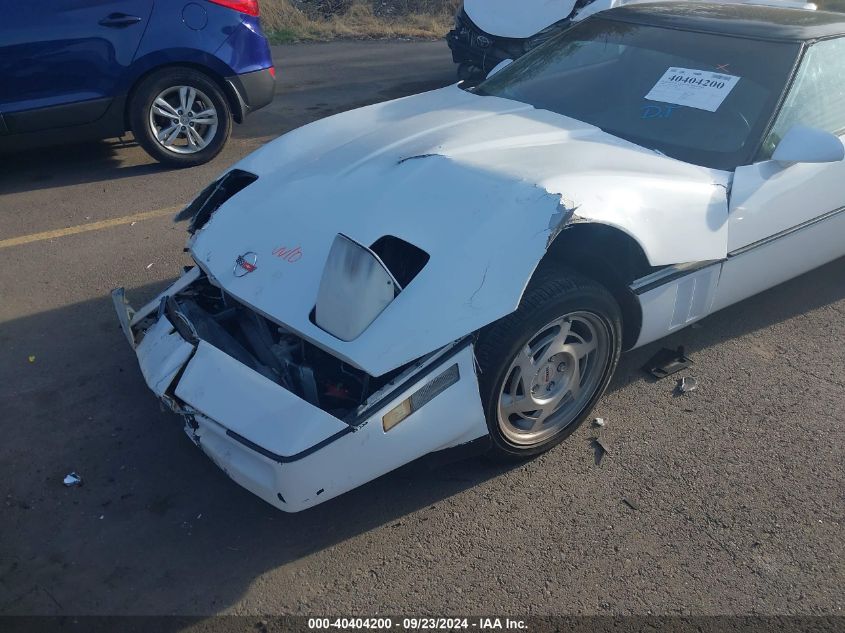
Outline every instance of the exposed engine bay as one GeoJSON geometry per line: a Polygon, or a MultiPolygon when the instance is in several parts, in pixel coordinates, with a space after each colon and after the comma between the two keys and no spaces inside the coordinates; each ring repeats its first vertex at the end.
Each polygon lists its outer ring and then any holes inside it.
{"type": "MultiPolygon", "coordinates": [[[[180,293],[167,298],[163,308],[168,318],[183,338],[192,343],[204,340],[246,366],[283,387],[307,402],[346,422],[353,420],[357,409],[366,403],[369,397],[403,371],[405,366],[375,379],[366,373],[343,362],[235,300],[203,276],[180,293]]],[[[151,315],[150,320],[154,321],[157,315],[151,315]]]]}

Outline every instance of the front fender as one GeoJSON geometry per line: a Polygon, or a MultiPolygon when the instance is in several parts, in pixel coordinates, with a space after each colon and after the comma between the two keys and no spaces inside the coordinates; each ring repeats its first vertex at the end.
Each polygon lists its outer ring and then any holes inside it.
{"type": "Polygon", "coordinates": [[[572,179],[564,179],[551,188],[564,192],[564,203],[574,211],[570,222],[587,222],[607,225],[620,230],[638,243],[651,266],[662,266],[680,263],[725,259],[727,252],[728,208],[727,191],[730,180],[725,172],[709,171],[710,180],[679,176],[650,177],[642,173],[628,174],[587,173],[572,179]]]}

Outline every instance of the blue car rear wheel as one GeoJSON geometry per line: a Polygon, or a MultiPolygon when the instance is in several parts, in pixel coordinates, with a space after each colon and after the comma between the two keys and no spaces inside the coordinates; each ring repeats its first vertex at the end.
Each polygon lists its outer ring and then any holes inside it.
{"type": "Polygon", "coordinates": [[[137,141],[151,156],[160,162],[179,167],[195,166],[212,160],[223,148],[231,132],[232,124],[231,108],[223,92],[213,79],[198,71],[187,68],[166,68],[151,74],[142,81],[134,92],[130,106],[131,127],[137,141]]]}

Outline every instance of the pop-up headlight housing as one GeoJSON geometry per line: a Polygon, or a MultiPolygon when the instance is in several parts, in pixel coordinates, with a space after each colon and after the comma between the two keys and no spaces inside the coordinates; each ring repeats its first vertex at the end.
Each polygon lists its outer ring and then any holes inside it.
{"type": "Polygon", "coordinates": [[[339,233],[335,238],[329,253],[319,287],[313,319],[317,326],[343,341],[350,341],[360,336],[413,278],[422,270],[429,258],[428,254],[403,240],[390,236],[382,237],[369,248],[339,233]]]}
{"type": "Polygon", "coordinates": [[[184,209],[175,217],[174,221],[190,220],[187,231],[192,234],[201,229],[209,220],[214,212],[224,203],[236,194],[258,179],[257,175],[238,169],[233,169],[207,187],[184,209]]]}

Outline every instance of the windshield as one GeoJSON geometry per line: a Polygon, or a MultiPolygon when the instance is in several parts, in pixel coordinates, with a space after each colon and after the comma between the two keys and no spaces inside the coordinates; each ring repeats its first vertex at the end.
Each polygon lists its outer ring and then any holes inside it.
{"type": "Polygon", "coordinates": [[[573,27],[475,87],[476,94],[497,96],[522,102],[592,124],[609,133],[677,159],[708,167],[731,170],[751,160],[788,80],[801,47],[796,43],[763,41],[620,22],[606,19],[590,19],[573,27]]]}

